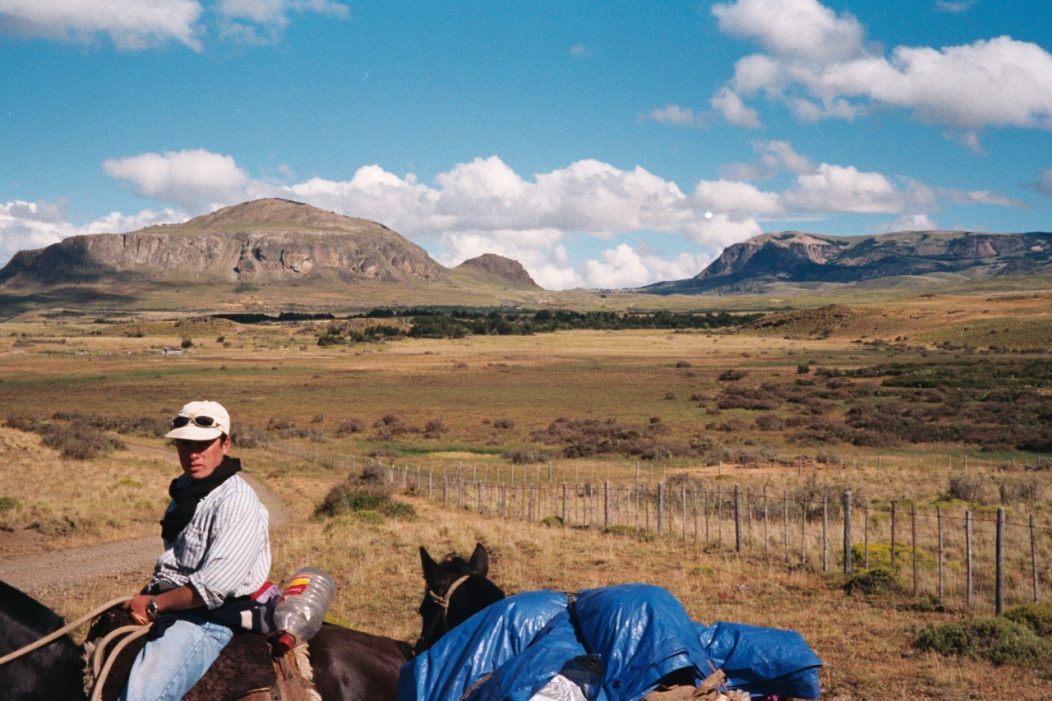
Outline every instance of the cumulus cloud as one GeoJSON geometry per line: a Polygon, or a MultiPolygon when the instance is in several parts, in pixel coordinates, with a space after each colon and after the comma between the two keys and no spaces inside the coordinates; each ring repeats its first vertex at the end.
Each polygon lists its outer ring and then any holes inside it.
{"type": "Polygon", "coordinates": [[[751,148],[759,154],[758,160],[751,163],[733,163],[721,168],[721,172],[727,178],[747,181],[770,180],[784,172],[799,174],[811,172],[815,169],[810,159],[796,152],[787,141],[754,141],[751,148]]]}
{"type": "Polygon", "coordinates": [[[787,206],[807,212],[822,213],[840,212],[863,213],[894,213],[902,210],[905,201],[903,193],[883,174],[872,172],[862,172],[855,168],[822,163],[813,173],[800,175],[794,186],[784,193],[783,198],[787,206]]]}
{"type": "Polygon", "coordinates": [[[261,44],[275,41],[288,24],[290,12],[310,12],[329,16],[340,19],[346,19],[350,16],[349,9],[345,4],[331,0],[219,0],[216,6],[219,33],[222,38],[237,42],[261,44]]]}
{"type": "Polygon", "coordinates": [[[927,214],[921,213],[913,213],[909,214],[905,214],[893,220],[880,225],[873,229],[874,233],[889,233],[907,231],[926,231],[937,230],[939,227],[931,220],[927,214]]]}
{"type": "Polygon", "coordinates": [[[571,46],[570,51],[571,56],[576,59],[579,58],[583,58],[589,55],[590,51],[586,45],[578,43],[571,46]]]}
{"type": "Polygon", "coordinates": [[[137,51],[156,47],[174,41],[196,51],[203,51],[203,39],[213,32],[225,40],[249,43],[264,43],[276,40],[289,23],[290,13],[314,13],[345,20],[349,15],[348,6],[335,0],[218,0],[208,13],[199,0],[0,0],[0,31],[22,36],[88,44],[105,35],[120,50],[137,51]]]}
{"type": "Polygon", "coordinates": [[[669,104],[664,107],[652,110],[647,117],[656,122],[670,124],[681,126],[698,127],[704,126],[704,117],[692,109],[673,104],[669,104]]]}
{"type": "Polygon", "coordinates": [[[1045,194],[1052,194],[1052,168],[1047,168],[1042,171],[1040,178],[1036,185],[1037,190],[1045,194]]]}
{"type": "Polygon", "coordinates": [[[966,12],[972,8],[975,4],[975,0],[936,0],[936,8],[940,11],[948,13],[957,14],[966,12]]]}
{"type": "Polygon", "coordinates": [[[712,259],[708,254],[691,255],[685,253],[670,261],[653,255],[642,254],[627,244],[622,243],[611,249],[604,250],[600,260],[588,260],[583,267],[582,278],[586,287],[609,289],[638,287],[660,281],[685,279],[696,275],[710,263],[712,259]]]}
{"type": "Polygon", "coordinates": [[[710,99],[710,106],[729,123],[734,125],[752,129],[758,129],[762,126],[757,111],[748,107],[737,93],[727,88],[722,88],[710,99]]]}
{"type": "Polygon", "coordinates": [[[101,166],[109,176],[129,182],[137,193],[146,197],[179,204],[190,210],[195,210],[232,203],[242,198],[249,179],[246,173],[238,167],[232,157],[199,149],[160,153],[147,153],[125,158],[105,160],[101,166]]]}
{"type": "Polygon", "coordinates": [[[196,51],[201,51],[200,37],[202,30],[199,20],[204,8],[195,0],[0,0],[0,29],[17,35],[80,43],[91,43],[100,35],[106,35],[118,49],[133,51],[154,47],[170,41],[176,41],[196,51]]]}
{"type": "MultiPolygon", "coordinates": [[[[1035,44],[1001,36],[964,45],[939,48],[897,46],[885,57],[883,50],[866,40],[864,29],[857,19],[845,12],[836,13],[815,0],[742,0],[712,6],[722,32],[756,41],[767,52],[748,56],[737,61],[733,78],[713,98],[714,103],[734,105],[734,97],[743,102],[758,95],[783,103],[801,120],[855,119],[877,106],[907,109],[920,121],[943,125],[965,133],[958,138],[973,150],[979,147],[975,132],[985,127],[1002,126],[1052,129],[1052,54],[1035,44]]],[[[734,109],[719,110],[730,123],[742,124],[734,109]]]]}
{"type": "MultiPolygon", "coordinates": [[[[284,185],[253,179],[229,156],[198,150],[141,155],[104,162],[104,171],[130,184],[137,192],[194,214],[241,200],[262,197],[287,197],[348,215],[377,220],[426,247],[438,261],[450,267],[489,251],[520,261],[538,283],[547,288],[639,286],[663,279],[680,279],[694,275],[724,247],[763,233],[760,220],[859,213],[913,217],[915,222],[938,210],[941,202],[1019,207],[1020,203],[996,192],[955,190],[930,186],[918,181],[829,163],[815,164],[784,141],[756,141],[757,162],[732,166],[738,176],[696,182],[689,191],[642,168],[623,169],[595,160],[583,160],[525,178],[495,155],[460,163],[423,184],[411,173],[399,175],[374,164],[358,168],[349,180],[317,178],[284,185]],[[641,231],[653,237],[668,236],[696,247],[696,252],[668,260],[648,251],[635,249],[617,239],[641,231]],[[571,260],[569,252],[580,237],[610,241],[608,249],[592,261],[571,260]],[[752,182],[784,174],[792,179],[779,189],[763,189],[752,182]]],[[[139,228],[116,219],[95,224],[95,230],[139,228]]]]}
{"type": "Polygon", "coordinates": [[[184,220],[186,214],[172,209],[155,210],[144,210],[136,214],[128,216],[115,212],[78,227],[69,221],[67,207],[61,203],[30,202],[17,200],[0,204],[0,265],[5,264],[17,251],[40,249],[74,235],[100,233],[118,233],[135,230],[146,226],[184,220]]]}

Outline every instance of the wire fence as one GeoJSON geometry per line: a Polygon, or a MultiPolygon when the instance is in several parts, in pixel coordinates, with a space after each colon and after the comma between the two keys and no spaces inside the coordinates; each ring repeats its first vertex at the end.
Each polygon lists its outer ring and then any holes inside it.
{"type": "MultiPolygon", "coordinates": [[[[878,503],[857,497],[859,490],[847,490],[806,498],[769,487],[755,488],[726,483],[726,477],[695,477],[677,467],[623,465],[586,469],[557,463],[476,467],[460,465],[443,468],[385,465],[308,446],[273,443],[271,449],[354,474],[368,467],[412,494],[445,506],[505,519],[567,527],[596,529],[611,534],[677,541],[691,551],[728,552],[786,568],[869,578],[870,587],[890,584],[907,593],[999,613],[1008,605],[1043,600],[1052,578],[1052,529],[1033,515],[1000,507],[918,504],[905,498],[878,503]],[[878,574],[891,581],[872,581],[878,574]]],[[[891,462],[905,458],[872,458],[875,469],[886,469],[891,462]]],[[[914,467],[923,468],[913,455],[914,467]]]]}

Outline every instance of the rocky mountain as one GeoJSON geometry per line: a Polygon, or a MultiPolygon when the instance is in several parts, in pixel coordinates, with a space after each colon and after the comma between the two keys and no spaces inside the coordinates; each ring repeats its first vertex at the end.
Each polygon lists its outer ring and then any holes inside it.
{"type": "Polygon", "coordinates": [[[779,283],[812,286],[825,283],[856,284],[887,278],[918,277],[962,279],[1052,272],[1052,233],[993,234],[958,231],[924,231],[853,237],[829,236],[792,231],[758,236],[726,248],[718,259],[692,279],[652,284],[639,291],[658,294],[718,292],[762,292],[779,283]]]}
{"type": "Polygon", "coordinates": [[[155,226],[130,233],[75,236],[43,249],[19,252],[0,272],[0,283],[44,286],[67,283],[138,281],[185,283],[195,282],[286,283],[325,276],[350,282],[357,280],[401,281],[442,279],[449,272],[429,257],[423,249],[380,224],[327,212],[301,203],[275,199],[264,199],[231,206],[181,224],[155,226]]]}
{"type": "Polygon", "coordinates": [[[523,266],[517,261],[498,255],[488,253],[465,261],[455,268],[455,270],[478,274],[492,278],[493,280],[526,288],[538,290],[542,289],[532,278],[523,266]]]}
{"type": "Polygon", "coordinates": [[[165,309],[243,309],[334,308],[421,304],[485,306],[532,303],[542,292],[518,262],[488,254],[450,270],[436,262],[423,249],[380,223],[336,214],[301,203],[279,199],[262,199],[228,207],[183,223],[150,227],[126,234],[100,234],[71,237],[43,249],[19,252],[0,272],[0,307],[7,313],[47,306],[165,309]]]}

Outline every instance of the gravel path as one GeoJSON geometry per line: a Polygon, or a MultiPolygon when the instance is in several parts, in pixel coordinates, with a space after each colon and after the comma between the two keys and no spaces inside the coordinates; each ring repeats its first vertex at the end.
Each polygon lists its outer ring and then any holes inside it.
{"type": "MultiPolygon", "coordinates": [[[[162,548],[162,541],[159,535],[113,542],[73,549],[35,553],[7,558],[0,560],[0,579],[35,597],[56,594],[71,590],[83,583],[133,572],[148,576],[162,548]]],[[[270,513],[271,534],[283,528],[288,521],[288,514],[282,502],[252,476],[243,472],[242,476],[255,490],[270,513]]],[[[154,458],[160,458],[178,467],[178,460],[173,450],[133,444],[128,446],[131,452],[154,458]]]]}

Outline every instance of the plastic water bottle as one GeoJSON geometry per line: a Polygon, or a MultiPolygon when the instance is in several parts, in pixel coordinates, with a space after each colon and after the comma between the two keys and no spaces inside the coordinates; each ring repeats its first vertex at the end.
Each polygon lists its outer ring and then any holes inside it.
{"type": "Polygon", "coordinates": [[[275,629],[273,644],[276,655],[281,655],[294,647],[297,643],[309,640],[320,630],[324,617],[331,605],[335,594],[335,585],[332,577],[326,571],[312,567],[305,567],[299,569],[292,575],[275,607],[273,616],[275,629]]]}

